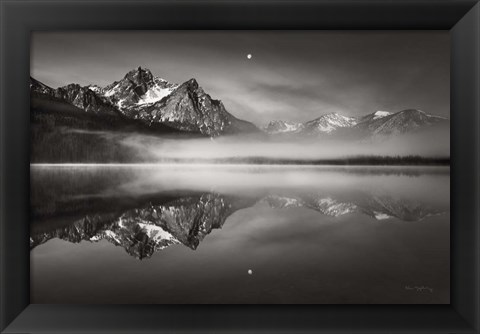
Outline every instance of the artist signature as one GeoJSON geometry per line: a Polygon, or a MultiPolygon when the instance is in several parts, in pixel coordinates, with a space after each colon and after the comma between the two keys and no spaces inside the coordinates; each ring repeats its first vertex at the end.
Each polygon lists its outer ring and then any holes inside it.
{"type": "Polygon", "coordinates": [[[412,290],[418,292],[428,292],[433,293],[433,288],[426,286],[411,286],[407,285],[406,287],[405,285],[405,290],[412,290]]]}

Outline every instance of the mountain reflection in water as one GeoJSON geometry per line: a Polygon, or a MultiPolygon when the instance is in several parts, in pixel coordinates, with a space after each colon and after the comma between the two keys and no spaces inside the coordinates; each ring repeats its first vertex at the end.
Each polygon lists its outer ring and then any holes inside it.
{"type": "MultiPolygon", "coordinates": [[[[341,167],[336,167],[198,166],[65,167],[33,166],[31,173],[31,193],[32,215],[30,245],[34,262],[36,248],[55,239],[75,243],[87,242],[93,244],[104,241],[122,248],[131,256],[140,260],[150,258],[157,252],[162,252],[174,245],[196,250],[209,240],[208,235],[229,224],[230,217],[235,214],[247,223],[252,220],[251,216],[259,218],[271,209],[289,217],[293,229],[301,229],[301,221],[306,213],[310,220],[317,218],[320,225],[326,221],[341,224],[347,222],[366,221],[370,224],[422,224],[426,219],[444,216],[448,221],[449,209],[449,169],[445,168],[341,167]]],[[[259,242],[265,246],[271,241],[267,239],[259,242]]]]}
{"type": "Polygon", "coordinates": [[[377,220],[397,218],[403,221],[419,221],[426,217],[444,212],[414,200],[396,199],[389,196],[376,196],[367,193],[355,194],[355,198],[341,200],[320,194],[307,194],[288,197],[276,194],[270,194],[264,197],[225,196],[214,192],[209,193],[185,195],[161,204],[155,204],[155,197],[143,205],[123,212],[109,213],[91,213],[64,226],[46,230],[34,228],[30,241],[31,249],[53,238],[58,238],[71,242],[90,241],[94,242],[105,239],[114,244],[123,246],[128,254],[140,259],[151,257],[153,253],[174,244],[182,244],[194,250],[198,247],[199,243],[214,229],[221,228],[229,216],[238,210],[258,204],[265,203],[272,208],[279,209],[304,208],[316,211],[320,214],[335,217],[347,214],[359,213],[367,215],[377,220]]]}

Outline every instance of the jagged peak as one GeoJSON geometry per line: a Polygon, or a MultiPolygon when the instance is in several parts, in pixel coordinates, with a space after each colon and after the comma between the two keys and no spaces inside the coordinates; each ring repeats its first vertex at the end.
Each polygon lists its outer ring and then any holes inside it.
{"type": "Polygon", "coordinates": [[[188,80],[179,85],[178,88],[180,90],[185,89],[183,90],[195,91],[203,89],[199,86],[199,85],[195,78],[192,78],[188,80]]]}
{"type": "Polygon", "coordinates": [[[150,73],[150,74],[152,73],[149,69],[144,67],[139,66],[127,72],[126,75],[131,74],[142,73],[140,72],[150,73]]]}
{"type": "Polygon", "coordinates": [[[68,89],[66,90],[74,88],[77,89],[81,88],[81,87],[79,84],[75,83],[70,83],[64,86],[58,88],[61,89],[68,89]]]}
{"type": "Polygon", "coordinates": [[[137,68],[133,69],[126,73],[125,77],[123,78],[131,80],[137,83],[137,84],[143,81],[150,81],[154,79],[154,77],[151,71],[147,68],[143,68],[140,66],[137,68]]]}
{"type": "Polygon", "coordinates": [[[196,79],[194,78],[192,78],[190,79],[183,84],[189,87],[193,87],[191,88],[196,89],[200,86],[199,85],[196,79]]]}

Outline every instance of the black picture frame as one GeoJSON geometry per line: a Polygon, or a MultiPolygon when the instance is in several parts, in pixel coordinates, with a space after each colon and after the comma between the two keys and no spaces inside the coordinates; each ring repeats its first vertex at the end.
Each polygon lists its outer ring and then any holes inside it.
{"type": "Polygon", "coordinates": [[[388,1],[376,0],[297,1],[289,0],[255,1],[150,1],[0,0],[1,47],[0,180],[0,232],[1,242],[0,329],[2,333],[59,333],[156,332],[161,333],[196,332],[200,333],[227,332],[245,333],[264,332],[326,332],[479,333],[480,322],[479,265],[479,213],[480,49],[480,4],[473,0],[392,0],[388,1]],[[37,305],[29,303],[29,104],[30,32],[37,30],[80,30],[84,29],[100,30],[171,29],[389,29],[413,29],[450,30],[451,37],[451,305],[442,305],[177,305],[37,305]]]}

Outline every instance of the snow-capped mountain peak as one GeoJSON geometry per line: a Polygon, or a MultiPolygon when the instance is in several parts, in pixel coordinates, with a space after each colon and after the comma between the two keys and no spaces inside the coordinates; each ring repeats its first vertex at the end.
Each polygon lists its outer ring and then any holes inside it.
{"type": "Polygon", "coordinates": [[[355,126],[357,123],[357,119],[353,117],[344,116],[334,112],[332,113],[325,114],[309,122],[305,123],[305,128],[312,132],[318,131],[319,132],[329,133],[340,128],[347,128],[355,126]]]}
{"type": "Polygon", "coordinates": [[[177,84],[171,83],[161,78],[153,76],[152,72],[150,70],[139,67],[128,72],[122,80],[113,83],[103,88],[98,94],[106,98],[121,111],[125,112],[132,107],[154,104],[171,94],[178,86],[177,84]]]}

